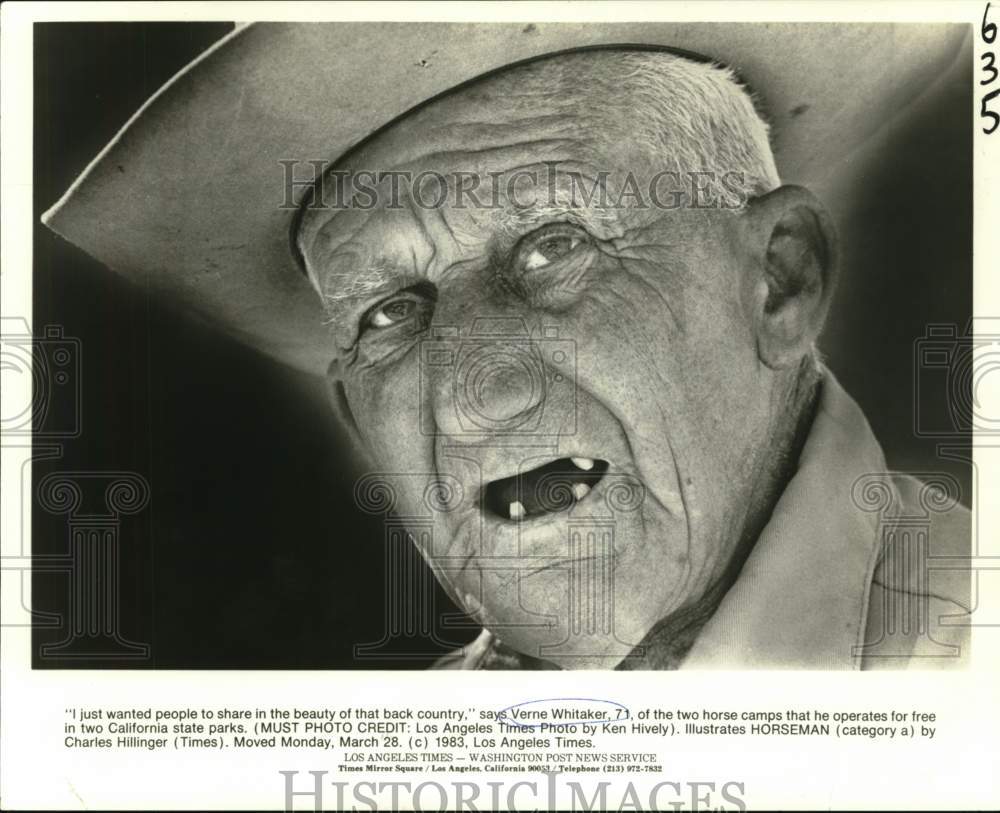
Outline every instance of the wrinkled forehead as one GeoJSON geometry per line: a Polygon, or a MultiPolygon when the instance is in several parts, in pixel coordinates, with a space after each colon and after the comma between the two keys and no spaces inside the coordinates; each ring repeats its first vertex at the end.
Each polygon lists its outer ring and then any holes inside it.
{"type": "Polygon", "coordinates": [[[608,141],[588,125],[612,123],[604,113],[614,100],[603,82],[599,86],[588,78],[599,76],[604,77],[615,68],[622,56],[621,52],[598,50],[549,56],[503,69],[473,80],[423,104],[377,131],[331,164],[331,171],[350,171],[375,159],[396,166],[435,152],[463,152],[472,156],[485,144],[508,144],[527,132],[537,131],[538,138],[567,137],[583,143],[608,141]]]}
{"type": "MultiPolygon", "coordinates": [[[[613,51],[594,51],[548,57],[485,76],[427,103],[386,126],[328,166],[324,176],[305,197],[293,229],[293,251],[301,261],[321,231],[327,237],[339,231],[350,233],[374,214],[394,210],[406,208],[406,192],[420,173],[441,173],[451,188],[474,182],[461,178],[476,175],[480,186],[485,179],[498,176],[501,196],[509,190],[508,175],[519,170],[539,170],[546,175],[546,163],[560,162],[560,172],[615,171],[641,160],[646,151],[628,138],[628,126],[614,110],[622,104],[606,89],[586,80],[597,71],[607,73],[616,58],[613,51]],[[361,206],[349,205],[345,197],[360,186],[377,189],[372,202],[370,195],[361,200],[361,206]]],[[[421,180],[421,200],[434,201],[442,180],[426,174],[421,180]]],[[[520,179],[518,201],[523,202],[531,179],[520,179]]],[[[466,207],[481,196],[458,198],[466,207]]],[[[454,193],[442,200],[441,209],[454,202],[454,193]]],[[[490,204],[498,203],[493,193],[490,204]]]]}

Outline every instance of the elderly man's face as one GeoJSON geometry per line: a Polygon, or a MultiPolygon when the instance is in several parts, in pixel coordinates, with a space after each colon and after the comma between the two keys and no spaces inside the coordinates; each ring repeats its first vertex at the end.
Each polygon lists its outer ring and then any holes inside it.
{"type": "Polygon", "coordinates": [[[330,296],[344,402],[373,463],[397,492],[396,514],[411,518],[414,538],[446,589],[482,623],[515,649],[569,667],[613,667],[661,619],[695,605],[720,578],[740,535],[775,425],[774,373],[761,364],[753,322],[755,294],[743,215],[719,208],[573,210],[554,205],[550,184],[516,184],[516,201],[505,197],[509,175],[527,169],[549,179],[550,162],[559,162],[555,200],[563,200],[573,171],[591,183],[604,171],[613,190],[629,170],[640,180],[672,165],[671,157],[629,144],[629,122],[602,119],[600,102],[567,105],[562,92],[519,94],[516,87],[493,82],[441,99],[383,132],[342,168],[350,170],[462,173],[480,178],[478,202],[451,192],[439,207],[431,180],[419,206],[404,193],[392,202],[385,184],[373,210],[310,211],[301,240],[307,263],[330,296]],[[428,486],[439,481],[453,493],[445,506],[426,499],[428,486]]]}

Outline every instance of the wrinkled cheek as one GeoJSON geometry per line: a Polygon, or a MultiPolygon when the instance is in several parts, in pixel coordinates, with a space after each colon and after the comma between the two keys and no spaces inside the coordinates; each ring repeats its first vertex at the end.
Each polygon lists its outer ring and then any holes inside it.
{"type": "Polygon", "coordinates": [[[411,466],[419,461],[422,437],[419,431],[419,406],[417,402],[417,381],[409,381],[411,377],[406,370],[398,368],[381,374],[365,371],[356,374],[344,385],[347,399],[355,420],[379,467],[393,467],[403,462],[411,466]]]}
{"type": "Polygon", "coordinates": [[[423,513],[428,486],[435,476],[432,446],[433,439],[420,431],[419,408],[416,385],[409,382],[405,370],[394,374],[356,377],[345,385],[345,392],[356,424],[370,452],[370,471],[367,482],[386,488],[394,503],[394,512],[407,516],[419,516],[423,513]]]}
{"type": "Polygon", "coordinates": [[[641,638],[651,625],[687,600],[691,565],[691,551],[687,525],[683,516],[665,516],[661,510],[646,504],[641,512],[641,522],[617,524],[615,538],[615,561],[614,565],[616,610],[622,631],[641,638]]]}
{"type": "Polygon", "coordinates": [[[460,602],[467,595],[479,597],[481,582],[477,565],[473,560],[475,555],[482,547],[478,514],[462,511],[462,518],[457,518],[447,512],[439,510],[439,504],[433,507],[422,526],[427,532],[418,540],[418,547],[423,557],[434,570],[439,580],[449,585],[460,602]]]}

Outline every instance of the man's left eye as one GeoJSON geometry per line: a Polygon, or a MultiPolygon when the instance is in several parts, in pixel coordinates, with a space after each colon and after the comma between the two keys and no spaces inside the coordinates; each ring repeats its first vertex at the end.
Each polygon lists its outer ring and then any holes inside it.
{"type": "Polygon", "coordinates": [[[531,271],[543,268],[569,255],[587,241],[585,236],[576,228],[559,225],[554,230],[547,227],[529,236],[519,252],[520,256],[519,264],[522,270],[531,271]]]}

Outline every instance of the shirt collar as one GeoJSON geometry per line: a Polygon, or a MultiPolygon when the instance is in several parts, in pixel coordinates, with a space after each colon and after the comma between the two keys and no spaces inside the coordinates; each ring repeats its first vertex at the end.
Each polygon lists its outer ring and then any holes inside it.
{"type": "Polygon", "coordinates": [[[828,370],[824,370],[820,401],[796,471],[782,495],[740,575],[698,637],[681,668],[740,668],[859,669],[858,648],[863,642],[870,585],[879,550],[878,516],[859,507],[852,497],[855,484],[862,475],[887,471],[883,453],[862,411],[828,370]]]}

